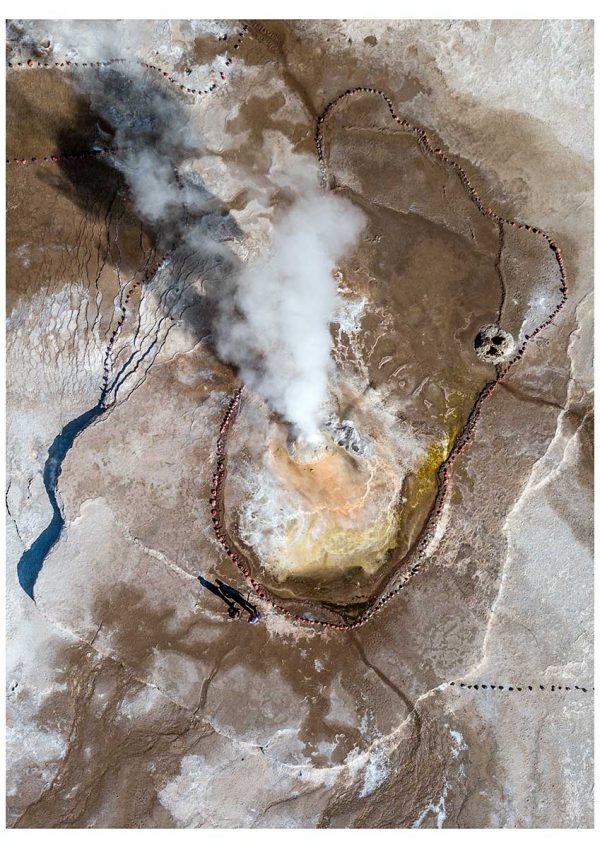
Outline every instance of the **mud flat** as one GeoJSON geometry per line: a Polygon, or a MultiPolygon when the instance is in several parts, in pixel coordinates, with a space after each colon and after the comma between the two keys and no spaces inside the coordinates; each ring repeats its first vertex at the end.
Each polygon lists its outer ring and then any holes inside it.
{"type": "Polygon", "coordinates": [[[332,332],[335,362],[327,417],[353,426],[369,450],[352,452],[332,438],[327,459],[301,464],[288,450],[285,428],[259,398],[245,391],[227,434],[221,507],[230,552],[247,562],[250,584],[216,537],[211,503],[220,429],[240,381],[215,355],[205,308],[211,283],[206,262],[182,252],[165,257],[161,240],[142,223],[109,157],[88,146],[109,147],[112,137],[69,83],[92,61],[88,42],[46,21],[24,39],[21,25],[10,31],[8,78],[8,475],[6,491],[8,552],[8,824],[13,827],[589,827],[592,822],[592,297],[592,27],[586,22],[167,21],[126,23],[110,44],[125,62],[98,69],[122,74],[135,62],[146,92],[161,91],[205,141],[190,167],[211,198],[212,222],[224,228],[223,254],[245,263],[260,251],[281,198],[262,193],[273,167],[286,171],[299,151],[320,162],[325,187],[359,205],[368,223],[356,251],[341,262],[336,275],[341,304],[332,332]],[[65,526],[44,559],[32,600],[18,581],[18,563],[54,519],[44,475],[49,449],[64,428],[98,403],[103,394],[111,406],[80,433],[63,458],[55,492],[65,526]],[[230,623],[215,598],[199,591],[199,572],[263,594],[260,624],[230,623]],[[494,215],[482,214],[461,177],[462,172],[494,215]],[[568,298],[562,303],[559,255],[568,275],[568,298]],[[364,621],[360,618],[401,585],[405,586],[364,621]],[[500,349],[495,326],[515,342],[500,349]]]}
{"type": "Polygon", "coordinates": [[[381,456],[365,468],[363,489],[344,472],[343,454],[330,453],[314,463],[293,463],[264,426],[260,430],[256,412],[240,424],[241,443],[232,449],[242,456],[228,483],[230,495],[219,505],[223,522],[230,508],[229,540],[244,541],[241,557],[253,553],[253,573],[275,598],[294,602],[290,610],[311,619],[333,610],[346,622],[359,621],[375,602],[415,574],[440,521],[451,459],[472,440],[483,400],[526,350],[529,340],[565,300],[566,272],[548,241],[528,225],[507,220],[482,203],[463,167],[439,148],[423,142],[419,127],[401,125],[385,93],[370,89],[351,92],[323,110],[318,143],[326,186],[358,202],[368,221],[361,248],[338,275],[347,298],[361,303],[360,342],[349,351],[342,331],[335,354],[341,372],[337,413],[364,415],[374,453],[383,441],[381,456]],[[382,514],[371,522],[352,514],[351,493],[359,503],[376,503],[382,514]],[[296,495],[295,508],[280,485],[283,475],[296,495]],[[492,328],[490,344],[481,356],[482,335],[492,328]],[[323,508],[330,513],[326,521],[317,518],[323,508]]]}

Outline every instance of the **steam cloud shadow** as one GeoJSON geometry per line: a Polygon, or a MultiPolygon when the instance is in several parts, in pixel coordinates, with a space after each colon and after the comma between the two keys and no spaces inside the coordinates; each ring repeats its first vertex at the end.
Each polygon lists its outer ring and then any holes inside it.
{"type": "MultiPolygon", "coordinates": [[[[214,324],[224,299],[233,297],[241,264],[226,242],[243,238],[243,233],[226,204],[208,189],[198,174],[185,166],[199,141],[193,132],[185,133],[190,118],[188,106],[170,92],[161,90],[154,78],[136,71],[131,75],[120,68],[86,70],[72,82],[77,88],[75,112],[72,121],[60,128],[55,139],[59,156],[85,150],[115,148],[114,154],[59,160],[59,174],[46,176],[56,190],[69,197],[87,217],[100,223],[105,222],[116,194],[124,200],[128,221],[144,231],[159,256],[169,256],[169,268],[152,286],[152,292],[165,316],[184,323],[196,342],[204,340],[213,354],[217,355],[213,341],[214,324]],[[160,206],[154,211],[150,201],[155,193],[162,195],[160,206]],[[144,210],[136,209],[136,194],[138,203],[144,210]]],[[[131,261],[122,268],[125,272],[134,270],[131,261]]]]}

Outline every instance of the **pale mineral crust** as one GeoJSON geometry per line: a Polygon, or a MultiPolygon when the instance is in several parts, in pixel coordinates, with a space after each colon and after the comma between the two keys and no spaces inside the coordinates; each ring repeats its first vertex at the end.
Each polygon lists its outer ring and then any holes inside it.
{"type": "MultiPolygon", "coordinates": [[[[426,131],[433,145],[463,169],[485,204],[503,219],[540,228],[560,249],[569,281],[567,301],[485,402],[471,441],[456,462],[418,574],[360,628],[337,631],[295,622],[264,603],[260,623],[229,622],[214,597],[200,591],[197,573],[216,575],[240,588],[244,581],[215,538],[209,501],[219,427],[238,382],[235,371],[215,356],[202,286],[185,287],[203,269],[192,256],[164,266],[160,236],[139,219],[122,175],[110,165],[110,126],[100,125],[75,81],[97,57],[75,22],[9,23],[7,90],[7,555],[8,823],[11,827],[208,828],[590,827],[593,823],[592,502],[592,23],[584,21],[426,21],[146,22],[124,27],[115,58],[143,64],[145,85],[162,88],[204,138],[194,168],[219,204],[235,261],[249,262],[268,238],[267,213],[255,190],[275,162],[285,170],[295,151],[316,158],[317,119],[336,97],[359,86],[384,91],[398,116],[426,131]],[[77,438],[63,463],[56,496],[65,525],[36,579],[34,602],[17,582],[17,564],[53,518],[43,476],[48,450],[65,425],[97,404],[101,396],[111,402],[77,438]]],[[[337,414],[382,446],[399,479],[422,469],[402,490],[410,507],[399,535],[409,550],[435,501],[437,466],[466,422],[481,389],[496,375],[494,358],[478,357],[474,342],[481,328],[500,325],[518,346],[562,301],[555,254],[534,232],[498,225],[479,212],[453,169],[434,159],[392,119],[384,100],[365,94],[343,101],[323,131],[329,188],[361,207],[368,223],[359,248],[339,269],[344,307],[333,326],[337,414]]],[[[252,557],[252,470],[259,476],[273,423],[262,400],[246,398],[228,439],[227,519],[241,549],[252,557]]],[[[280,601],[346,599],[349,585],[297,577],[286,585],[257,560],[255,571],[280,601]]],[[[357,567],[352,600],[366,605],[393,578],[393,569],[373,575],[357,567]]]]}

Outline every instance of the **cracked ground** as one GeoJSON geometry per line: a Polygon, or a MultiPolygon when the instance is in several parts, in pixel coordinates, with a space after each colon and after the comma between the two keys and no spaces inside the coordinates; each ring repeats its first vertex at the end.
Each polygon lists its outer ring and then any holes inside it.
{"type": "MultiPolygon", "coordinates": [[[[383,90],[402,119],[425,129],[432,144],[462,167],[485,204],[503,219],[537,227],[559,244],[570,284],[565,303],[486,400],[467,448],[457,457],[417,575],[360,628],[338,631],[302,624],[260,601],[261,623],[229,622],[214,597],[200,591],[197,573],[212,574],[241,587],[244,581],[213,533],[209,502],[218,431],[238,382],[235,372],[215,357],[206,318],[205,257],[164,243],[137,215],[122,175],[111,165],[110,128],[100,124],[75,82],[90,58],[68,48],[68,39],[9,39],[7,83],[7,613],[8,825],[14,827],[251,827],[358,828],[589,827],[592,822],[592,279],[591,24],[579,21],[387,22],[139,22],[134,41],[114,73],[140,64],[148,90],[159,90],[201,130],[206,145],[194,162],[222,220],[236,223],[228,239],[242,261],[265,243],[265,216],[245,180],[300,151],[323,162],[330,190],[352,199],[369,221],[361,247],[339,270],[344,309],[332,327],[339,396],[352,396],[356,421],[380,414],[378,439],[404,457],[413,482],[397,548],[400,560],[417,544],[439,488],[439,465],[468,422],[481,391],[496,377],[496,363],[479,358],[474,343],[482,327],[499,325],[518,344],[547,321],[561,296],[555,255],[533,231],[505,226],[480,213],[454,171],[395,123],[381,98],[356,94],[328,116],[319,152],[314,144],[318,118],[341,93],[364,86],[383,90]],[[65,454],[55,494],[63,529],[44,559],[31,599],[18,582],[18,565],[54,517],[43,478],[49,448],[65,426],[101,402],[105,404],[65,454]]],[[[270,430],[263,403],[249,395],[228,438],[227,516],[241,515],[270,430]]],[[[283,606],[310,594],[316,611],[339,585],[288,581],[285,591],[255,557],[252,567],[283,606]]],[[[395,583],[392,571],[357,577],[354,591],[365,606],[395,583]]],[[[245,546],[234,518],[228,518],[237,545],[245,546]]]]}

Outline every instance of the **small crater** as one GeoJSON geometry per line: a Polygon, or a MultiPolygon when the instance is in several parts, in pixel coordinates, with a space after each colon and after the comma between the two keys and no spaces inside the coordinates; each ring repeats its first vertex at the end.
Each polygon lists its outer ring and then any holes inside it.
{"type": "Polygon", "coordinates": [[[371,441],[366,437],[361,435],[355,426],[353,421],[347,420],[341,421],[335,416],[326,421],[323,426],[326,431],[330,433],[334,441],[346,451],[363,456],[369,456],[372,449],[371,441]]]}
{"type": "Polygon", "coordinates": [[[502,361],[513,352],[515,345],[514,340],[511,334],[496,325],[487,325],[480,329],[474,341],[474,347],[478,357],[484,362],[495,363],[502,361]]]}

